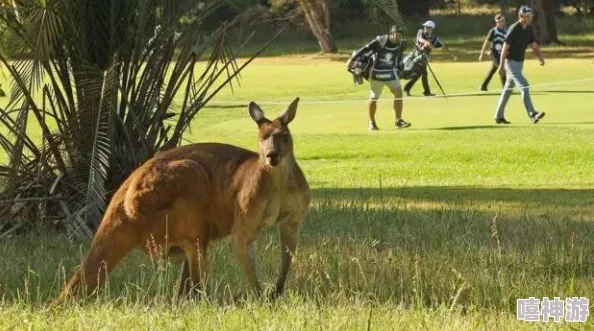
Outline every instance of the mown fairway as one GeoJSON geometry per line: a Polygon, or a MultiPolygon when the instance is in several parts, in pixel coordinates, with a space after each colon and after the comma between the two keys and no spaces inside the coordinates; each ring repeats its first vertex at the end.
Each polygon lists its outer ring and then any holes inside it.
{"type": "MultiPolygon", "coordinates": [[[[594,60],[550,58],[544,68],[532,59],[525,66],[536,108],[548,114],[537,126],[530,123],[517,92],[508,103],[506,118],[514,124],[504,127],[493,125],[493,114],[499,93],[477,93],[489,62],[436,62],[431,65],[448,94],[473,94],[447,98],[406,98],[403,117],[414,125],[406,130],[395,130],[390,100],[379,102],[377,118],[380,132],[368,133],[366,109],[368,85],[354,87],[342,61],[303,57],[257,59],[243,74],[234,96],[227,88],[214,101],[230,101],[238,105],[213,104],[197,116],[189,141],[222,141],[256,149],[255,125],[249,118],[246,106],[250,100],[258,101],[270,117],[280,113],[296,95],[302,102],[291,128],[294,136],[296,155],[313,188],[313,205],[305,223],[298,254],[287,284],[287,293],[275,304],[237,300],[248,288],[225,240],[210,250],[210,296],[201,303],[170,303],[178,267],[152,261],[136,250],[115,270],[96,301],[69,305],[65,310],[50,314],[44,307],[87,249],[88,241],[68,241],[64,234],[40,233],[10,237],[0,242],[0,329],[255,329],[300,329],[362,330],[419,329],[443,330],[482,329],[583,328],[581,323],[529,323],[516,320],[516,298],[585,296],[594,301],[594,106],[594,80],[560,84],[556,83],[594,78],[594,60]]],[[[265,230],[257,243],[260,278],[270,285],[277,273],[279,252],[275,231],[265,230]]],[[[420,80],[412,91],[418,97],[422,91],[420,80]]],[[[500,87],[495,78],[489,88],[497,91],[500,87]]],[[[435,82],[431,81],[434,93],[440,93],[435,82]]],[[[590,315],[587,326],[594,326],[590,315]]],[[[381,97],[389,98],[387,89],[381,97]]]]}

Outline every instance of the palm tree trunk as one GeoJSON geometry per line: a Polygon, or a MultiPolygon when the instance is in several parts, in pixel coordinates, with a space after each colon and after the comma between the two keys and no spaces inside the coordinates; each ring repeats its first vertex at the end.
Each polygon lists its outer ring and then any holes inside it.
{"type": "Polygon", "coordinates": [[[305,16],[307,22],[313,34],[318,41],[322,52],[327,53],[336,53],[338,49],[330,31],[330,0],[297,0],[305,16]]]}

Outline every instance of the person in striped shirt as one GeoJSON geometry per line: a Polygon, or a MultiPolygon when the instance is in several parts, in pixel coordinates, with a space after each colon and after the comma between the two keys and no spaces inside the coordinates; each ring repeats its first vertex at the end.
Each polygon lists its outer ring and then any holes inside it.
{"type": "MultiPolygon", "coordinates": [[[[443,47],[443,43],[438,36],[433,33],[436,26],[434,22],[428,19],[422,26],[422,28],[418,30],[416,40],[419,49],[424,52],[428,56],[433,48],[439,48],[443,47]]],[[[410,91],[420,76],[422,81],[425,96],[434,96],[430,89],[428,82],[428,76],[426,64],[419,73],[414,75],[404,86],[404,90],[409,97],[410,95],[410,91]]]]}
{"type": "Polygon", "coordinates": [[[371,131],[379,130],[375,120],[375,116],[377,105],[377,101],[381,94],[383,87],[386,86],[394,96],[393,107],[395,114],[395,128],[402,129],[411,126],[411,123],[405,121],[402,117],[403,104],[402,99],[402,91],[397,72],[397,68],[402,64],[402,53],[405,47],[405,43],[401,36],[400,28],[394,24],[390,29],[389,34],[378,36],[363,47],[353,53],[352,57],[347,61],[347,67],[349,67],[351,62],[366,54],[371,54],[371,68],[368,79],[370,84],[370,98],[368,106],[368,112],[369,120],[368,129],[371,131]]]}
{"type": "MultiPolygon", "coordinates": [[[[490,56],[492,61],[492,65],[485,78],[481,86],[481,91],[486,91],[489,83],[493,76],[499,69],[501,53],[507,32],[505,17],[501,14],[497,14],[495,17],[496,26],[490,29],[484,42],[479,57],[479,61],[483,60],[486,49],[490,45],[490,56]]],[[[506,77],[504,71],[500,76],[502,88],[505,84],[506,77]]]]}

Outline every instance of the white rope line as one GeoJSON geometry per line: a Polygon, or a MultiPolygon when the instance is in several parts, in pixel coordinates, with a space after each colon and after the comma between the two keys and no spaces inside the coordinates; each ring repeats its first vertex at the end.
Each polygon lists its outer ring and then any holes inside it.
{"type": "MultiPolygon", "coordinates": [[[[504,88],[488,91],[481,91],[465,92],[449,94],[446,91],[446,96],[437,94],[434,96],[416,96],[397,98],[385,98],[377,99],[378,102],[383,101],[408,100],[416,99],[417,100],[426,100],[431,99],[470,96],[488,95],[490,94],[501,93],[505,90],[523,89],[527,88],[531,90],[538,90],[539,88],[563,85],[568,85],[590,81],[594,81],[594,77],[580,79],[531,85],[525,87],[521,86],[515,86],[514,88],[502,89],[504,88]]],[[[369,102],[370,98],[363,99],[337,100],[339,99],[321,100],[313,100],[307,101],[303,96],[301,99],[300,104],[334,104],[357,103],[365,103],[369,102]]],[[[208,102],[208,104],[219,105],[246,105],[251,101],[236,101],[212,100],[208,102]]],[[[254,100],[260,105],[284,105],[291,101],[262,101],[254,100]]],[[[335,97],[345,95],[344,93],[327,96],[330,97],[335,97]]],[[[179,101],[184,100],[181,98],[174,98],[175,101],[179,101]]]]}

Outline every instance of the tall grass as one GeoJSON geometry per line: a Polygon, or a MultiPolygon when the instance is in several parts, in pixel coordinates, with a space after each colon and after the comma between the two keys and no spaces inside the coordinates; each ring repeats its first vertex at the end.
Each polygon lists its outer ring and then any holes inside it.
{"type": "MultiPolygon", "coordinates": [[[[451,306],[454,297],[458,306],[472,306],[510,311],[515,310],[515,299],[528,295],[555,295],[578,291],[583,296],[594,294],[590,286],[594,265],[588,259],[594,252],[588,241],[594,231],[586,219],[558,215],[554,211],[525,214],[502,210],[501,215],[482,211],[471,205],[454,206],[450,205],[414,207],[386,195],[383,203],[373,203],[366,199],[345,199],[319,198],[306,220],[300,248],[288,287],[294,294],[304,298],[318,298],[329,303],[338,298],[364,297],[375,301],[403,305],[407,307],[430,307],[451,306]],[[463,282],[469,287],[467,293],[458,293],[463,282]]],[[[4,258],[1,263],[4,302],[21,302],[26,304],[41,305],[53,297],[72,269],[79,262],[87,243],[71,244],[62,234],[45,232],[12,237],[0,243],[4,258]]],[[[139,305],[153,302],[168,302],[174,292],[177,267],[158,259],[152,259],[137,252],[124,261],[101,289],[99,297],[102,301],[125,300],[139,305]]],[[[234,294],[246,292],[241,271],[236,267],[227,240],[216,245],[210,256],[211,265],[208,297],[226,303],[234,294]]],[[[260,274],[270,285],[277,270],[278,245],[275,233],[269,229],[258,243],[260,274]]]]}
{"type": "MultiPolygon", "coordinates": [[[[577,296],[594,297],[594,291],[591,286],[594,265],[590,258],[594,253],[594,247],[588,244],[594,230],[588,220],[558,215],[554,211],[523,214],[519,211],[502,210],[497,214],[481,211],[471,204],[459,206],[411,207],[388,194],[382,196],[383,202],[374,204],[369,198],[341,199],[319,196],[307,219],[299,250],[287,287],[288,291],[277,306],[245,296],[248,290],[241,272],[236,266],[227,240],[220,243],[209,252],[211,267],[206,296],[199,303],[179,302],[174,294],[178,267],[159,259],[154,260],[137,251],[126,259],[99,290],[98,295],[85,302],[72,302],[62,314],[91,314],[96,310],[107,316],[116,311],[125,319],[135,311],[163,311],[165,320],[169,314],[204,314],[203,310],[216,312],[206,320],[220,319],[227,309],[243,309],[246,318],[260,310],[293,309],[314,309],[314,304],[323,312],[374,307],[379,310],[442,311],[450,317],[460,312],[495,312],[513,317],[517,298],[551,296],[577,296]]],[[[2,310],[43,313],[44,304],[53,297],[74,266],[79,263],[85,242],[73,245],[61,234],[46,232],[12,237],[0,243],[2,279],[2,310]]],[[[278,245],[275,233],[269,229],[257,243],[259,273],[270,287],[278,265],[278,245]]],[[[253,326],[262,321],[254,319],[253,326]]]]}

